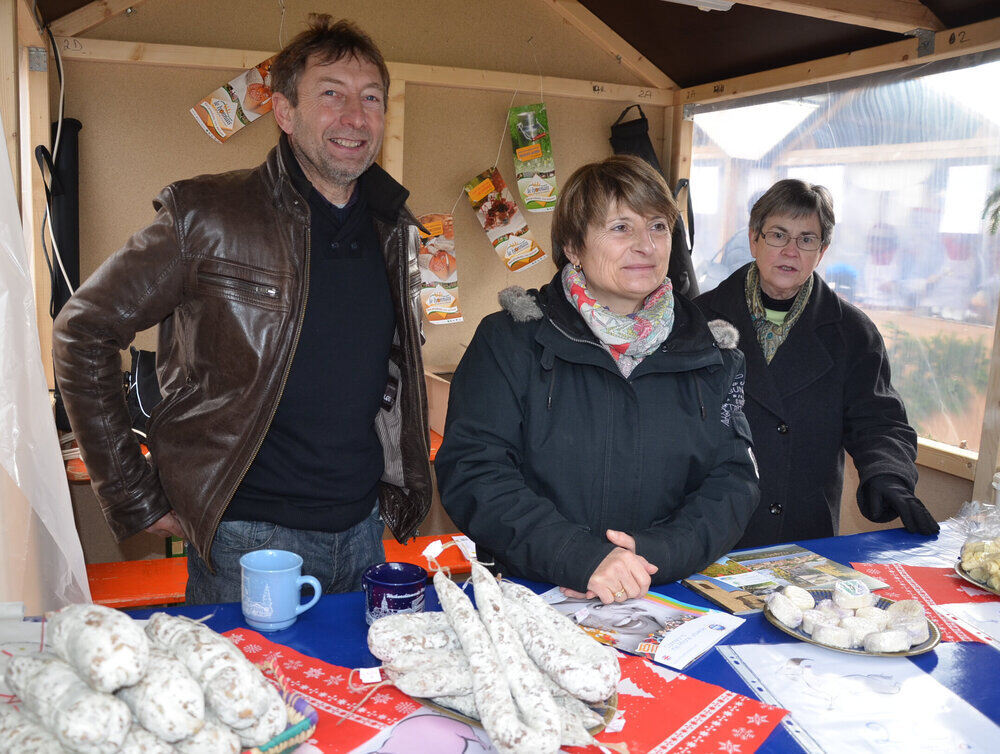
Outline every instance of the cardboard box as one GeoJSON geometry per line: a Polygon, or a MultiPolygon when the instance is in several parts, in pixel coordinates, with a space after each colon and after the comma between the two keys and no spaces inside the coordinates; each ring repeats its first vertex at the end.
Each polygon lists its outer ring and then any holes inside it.
{"type": "Polygon", "coordinates": [[[431,430],[443,436],[450,388],[450,381],[454,370],[445,367],[437,368],[427,367],[424,372],[428,404],[429,425],[431,430]]]}

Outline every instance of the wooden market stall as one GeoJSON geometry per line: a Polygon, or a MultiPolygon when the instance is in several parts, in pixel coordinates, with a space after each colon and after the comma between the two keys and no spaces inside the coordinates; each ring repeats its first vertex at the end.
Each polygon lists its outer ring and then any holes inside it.
{"type": "MultiPolygon", "coordinates": [[[[547,281],[553,269],[549,262],[513,274],[498,263],[464,198],[462,185],[510,150],[503,140],[505,112],[512,104],[546,102],[559,175],[609,154],[608,129],[625,106],[640,103],[650,122],[650,136],[672,183],[690,174],[694,108],[1000,49],[1000,10],[991,0],[739,0],[727,11],[704,12],[691,5],[653,0],[508,0],[502,3],[425,0],[402,2],[346,1],[331,6],[300,0],[95,0],[0,0],[0,112],[21,198],[25,234],[35,267],[38,321],[45,369],[51,388],[49,286],[39,238],[46,194],[31,151],[50,140],[49,124],[60,108],[53,52],[58,49],[65,77],[65,115],[80,120],[80,275],[84,279],[132,233],[152,219],[151,198],[171,180],[258,164],[279,133],[271,117],[259,120],[222,146],[209,140],[187,112],[202,96],[270,55],[300,29],[309,11],[330,12],[356,21],[382,46],[392,78],[381,165],[409,188],[415,213],[455,211],[463,323],[428,328],[424,362],[446,369],[456,363],[482,317],[496,309],[496,291],[510,284],[533,288],[547,281]]],[[[1000,345],[995,339],[979,453],[922,439],[920,495],[941,520],[967,499],[987,497],[1000,450],[1000,345]]],[[[144,557],[155,549],[151,540],[116,548],[85,486],[75,486],[76,512],[88,561],[144,557]]],[[[528,220],[535,238],[548,245],[550,215],[532,214],[528,220]]],[[[846,533],[873,525],[858,518],[855,505],[844,505],[846,533]]],[[[138,344],[152,348],[155,335],[142,333],[138,344]]],[[[510,159],[498,161],[510,184],[510,159]]],[[[855,495],[849,476],[844,498],[855,495]]]]}

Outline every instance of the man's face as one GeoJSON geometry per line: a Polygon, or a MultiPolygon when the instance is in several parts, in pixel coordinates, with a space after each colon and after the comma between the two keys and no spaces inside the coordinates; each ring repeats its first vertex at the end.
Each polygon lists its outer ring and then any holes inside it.
{"type": "Polygon", "coordinates": [[[274,109],[278,124],[289,137],[294,152],[310,182],[330,199],[330,193],[349,196],[355,181],[374,161],[380,149],[385,123],[385,93],[378,68],[371,62],[352,57],[321,64],[312,56],[300,78],[297,89],[298,103],[294,108],[286,98],[276,92],[274,109]]]}

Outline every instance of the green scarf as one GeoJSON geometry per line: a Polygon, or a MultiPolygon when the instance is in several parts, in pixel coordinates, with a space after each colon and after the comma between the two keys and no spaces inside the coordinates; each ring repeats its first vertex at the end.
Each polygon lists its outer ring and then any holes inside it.
{"type": "Polygon", "coordinates": [[[754,261],[750,266],[746,277],[745,292],[750,318],[767,364],[772,360],[779,346],[784,342],[793,326],[803,312],[812,292],[813,278],[811,274],[798,292],[792,306],[781,325],[775,325],[767,319],[762,299],[757,265],[754,261]]]}

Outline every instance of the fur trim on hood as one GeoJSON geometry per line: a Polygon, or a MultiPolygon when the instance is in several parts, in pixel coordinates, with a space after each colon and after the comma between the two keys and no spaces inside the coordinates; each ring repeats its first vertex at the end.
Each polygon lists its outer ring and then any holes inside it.
{"type": "Polygon", "coordinates": [[[508,312],[515,322],[522,323],[541,319],[543,314],[534,297],[519,286],[511,286],[499,291],[498,300],[501,307],[508,312]]]}
{"type": "Polygon", "coordinates": [[[720,348],[733,349],[737,347],[739,340],[739,333],[735,326],[724,320],[720,319],[715,319],[708,322],[709,328],[717,344],[720,348]]]}

